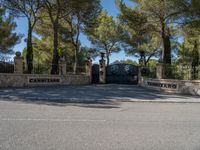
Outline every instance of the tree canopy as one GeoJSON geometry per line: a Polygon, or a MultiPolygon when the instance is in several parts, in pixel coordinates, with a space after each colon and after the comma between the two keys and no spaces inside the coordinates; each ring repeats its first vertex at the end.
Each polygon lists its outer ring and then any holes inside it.
{"type": "Polygon", "coordinates": [[[109,58],[112,53],[115,53],[120,51],[121,49],[121,44],[120,40],[122,31],[122,29],[119,23],[114,20],[113,17],[107,15],[107,12],[103,11],[99,14],[99,15],[96,21],[97,26],[96,24],[92,29],[91,27],[89,32],[87,32],[89,40],[90,40],[94,48],[95,49],[100,52],[105,52],[107,59],[107,64],[108,66],[110,62],[109,58]]]}
{"type": "Polygon", "coordinates": [[[120,21],[123,27],[124,37],[125,38],[121,39],[124,43],[124,47],[126,54],[131,55],[133,55],[140,58],[143,62],[145,66],[146,66],[148,62],[154,55],[155,58],[159,54],[161,46],[161,42],[158,37],[158,35],[154,30],[156,29],[155,26],[149,23],[147,15],[145,13],[141,12],[136,8],[131,8],[125,5],[125,4],[121,2],[117,5],[119,5],[120,12],[121,12],[119,16],[120,21]]]}
{"type": "Polygon", "coordinates": [[[27,43],[26,63],[27,65],[27,73],[31,73],[33,68],[33,54],[32,37],[33,29],[35,25],[39,18],[38,14],[40,9],[41,9],[42,5],[41,1],[39,0],[11,0],[13,1],[7,0],[2,0],[2,4],[3,4],[5,8],[7,8],[12,15],[16,17],[25,17],[27,20],[28,24],[28,28],[27,43]]]}
{"type": "Polygon", "coordinates": [[[10,15],[8,16],[5,15],[5,8],[4,10],[1,6],[0,9],[0,40],[1,38],[0,43],[0,56],[2,59],[2,55],[7,54],[12,54],[13,52],[12,47],[16,45],[19,41],[20,40],[20,36],[18,35],[16,35],[18,34],[12,31],[14,31],[16,27],[16,23],[14,22],[14,18],[11,16],[10,15]]]}
{"type": "Polygon", "coordinates": [[[26,40],[27,45],[24,51],[24,57],[26,57],[27,73],[31,73],[36,64],[51,63],[51,74],[58,74],[59,70],[59,60],[64,58],[67,64],[73,66],[73,72],[76,73],[78,65],[83,64],[85,60],[92,51],[94,57],[102,51],[106,54],[107,65],[110,65],[110,57],[113,53],[117,53],[124,49],[125,55],[134,56],[133,58],[139,58],[139,62],[146,67],[155,59],[160,62],[169,65],[177,64],[182,65],[186,64],[195,67],[199,65],[200,61],[199,40],[200,26],[200,4],[199,0],[129,0],[130,4],[122,0],[116,0],[116,5],[119,9],[119,13],[117,17],[109,16],[105,10],[102,10],[100,0],[23,0],[0,0],[2,7],[0,11],[0,37],[1,35],[0,47],[1,53],[7,53],[12,51],[11,49],[20,39],[14,31],[16,26],[13,18],[23,17],[27,19],[28,31],[26,40]],[[83,36],[87,37],[91,43],[91,47],[84,47],[81,40],[83,36]]]}

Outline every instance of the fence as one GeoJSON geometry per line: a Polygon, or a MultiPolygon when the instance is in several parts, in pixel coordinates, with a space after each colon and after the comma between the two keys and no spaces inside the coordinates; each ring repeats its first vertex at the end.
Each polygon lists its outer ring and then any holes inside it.
{"type": "MultiPolygon", "coordinates": [[[[51,64],[49,63],[43,63],[41,64],[37,63],[33,63],[33,68],[32,73],[35,74],[50,74],[51,70],[51,64]]],[[[26,73],[26,68],[24,69],[25,71],[26,73]]]]}
{"type": "Polygon", "coordinates": [[[151,78],[156,78],[156,67],[142,67],[141,70],[141,76],[151,78]]]}
{"type": "MultiPolygon", "coordinates": [[[[163,65],[163,79],[170,79],[187,80],[200,80],[200,66],[193,67],[191,66],[175,65],[163,65]]],[[[152,78],[156,78],[156,67],[142,67],[141,70],[141,75],[144,77],[152,78]]]]}
{"type": "Polygon", "coordinates": [[[85,73],[86,71],[86,67],[84,65],[80,65],[76,66],[76,71],[74,71],[74,66],[72,65],[67,65],[66,68],[66,72],[71,73],[72,73],[76,72],[77,74],[81,73],[85,73]]]}
{"type": "MultiPolygon", "coordinates": [[[[52,65],[53,64],[49,63],[44,64],[46,63],[41,64],[37,63],[33,63],[32,75],[33,74],[50,74],[51,72],[52,65]]],[[[0,61],[0,73],[14,73],[14,62],[12,61],[0,61]]],[[[69,73],[73,73],[75,72],[77,74],[85,73],[86,72],[86,68],[85,65],[80,65],[76,66],[76,69],[74,69],[73,65],[66,65],[66,72],[69,73]]],[[[23,66],[24,74],[28,73],[26,71],[27,69],[25,65],[25,63],[23,63],[23,66]]],[[[58,72],[61,71],[61,65],[63,64],[59,64],[58,67],[58,72]]]]}
{"type": "Polygon", "coordinates": [[[0,61],[0,73],[14,73],[14,62],[12,61],[0,61]]]}
{"type": "MultiPolygon", "coordinates": [[[[44,64],[33,64],[33,68],[32,73],[35,74],[50,74],[51,70],[52,63],[51,65],[51,63],[48,63],[44,64]]],[[[75,70],[73,65],[66,65],[66,72],[69,73],[73,73],[75,72],[77,74],[84,73],[86,72],[86,68],[85,65],[80,65],[76,66],[76,68],[75,70]]],[[[59,64],[58,71],[56,72],[60,72],[62,70],[61,68],[62,64],[59,64]]]]}
{"type": "Polygon", "coordinates": [[[168,66],[170,65],[164,65],[163,71],[164,75],[164,79],[171,79],[188,80],[199,80],[200,78],[200,66],[193,67],[191,66],[185,66],[177,65],[179,66],[174,65],[168,66]]]}

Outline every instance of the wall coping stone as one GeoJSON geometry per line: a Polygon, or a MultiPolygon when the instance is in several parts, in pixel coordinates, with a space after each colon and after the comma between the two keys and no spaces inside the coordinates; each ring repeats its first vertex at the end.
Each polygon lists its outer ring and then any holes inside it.
{"type": "Polygon", "coordinates": [[[189,82],[196,83],[200,83],[200,80],[184,80],[170,79],[161,79],[151,78],[141,77],[144,79],[156,81],[160,81],[173,82],[171,81],[180,82],[189,82]]]}

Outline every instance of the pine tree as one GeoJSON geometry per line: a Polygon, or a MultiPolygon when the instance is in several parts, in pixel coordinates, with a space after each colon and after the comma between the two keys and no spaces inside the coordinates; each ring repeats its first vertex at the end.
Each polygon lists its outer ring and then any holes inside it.
{"type": "Polygon", "coordinates": [[[33,53],[32,36],[34,27],[39,18],[38,17],[38,13],[42,5],[40,0],[2,0],[2,2],[3,6],[7,8],[12,15],[12,16],[17,17],[23,17],[27,19],[28,28],[27,43],[26,64],[27,62],[27,73],[31,73],[33,68],[33,53]]]}
{"type": "Polygon", "coordinates": [[[103,52],[106,54],[107,62],[107,66],[109,65],[110,61],[110,56],[112,53],[116,53],[120,51],[121,46],[120,39],[120,34],[122,33],[122,29],[120,25],[113,19],[113,17],[107,15],[107,12],[103,11],[102,11],[98,17],[97,20],[97,25],[95,26],[87,33],[89,38],[94,47],[97,51],[103,52]]]}
{"type": "Polygon", "coordinates": [[[19,42],[20,38],[20,36],[19,36],[14,32],[12,31],[14,31],[16,27],[16,23],[14,22],[13,17],[9,16],[6,17],[5,12],[5,8],[4,10],[1,6],[0,9],[0,55],[7,54],[12,54],[13,52],[12,47],[19,42]]]}

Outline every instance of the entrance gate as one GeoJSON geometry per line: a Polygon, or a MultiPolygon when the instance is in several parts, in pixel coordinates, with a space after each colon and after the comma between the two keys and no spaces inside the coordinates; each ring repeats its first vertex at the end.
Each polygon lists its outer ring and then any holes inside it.
{"type": "Polygon", "coordinates": [[[99,65],[98,64],[94,64],[92,67],[92,83],[97,84],[99,83],[99,65]]]}
{"type": "MultiPolygon", "coordinates": [[[[106,83],[119,84],[138,84],[138,76],[139,68],[136,66],[129,64],[112,64],[114,65],[107,66],[106,71],[106,83]]],[[[97,65],[93,65],[92,70],[92,83],[99,83],[99,65],[95,64],[97,65]]]]}
{"type": "Polygon", "coordinates": [[[106,70],[106,82],[109,83],[126,84],[137,84],[138,82],[138,67],[133,65],[127,64],[114,64],[109,66],[108,66],[106,70]]]}

